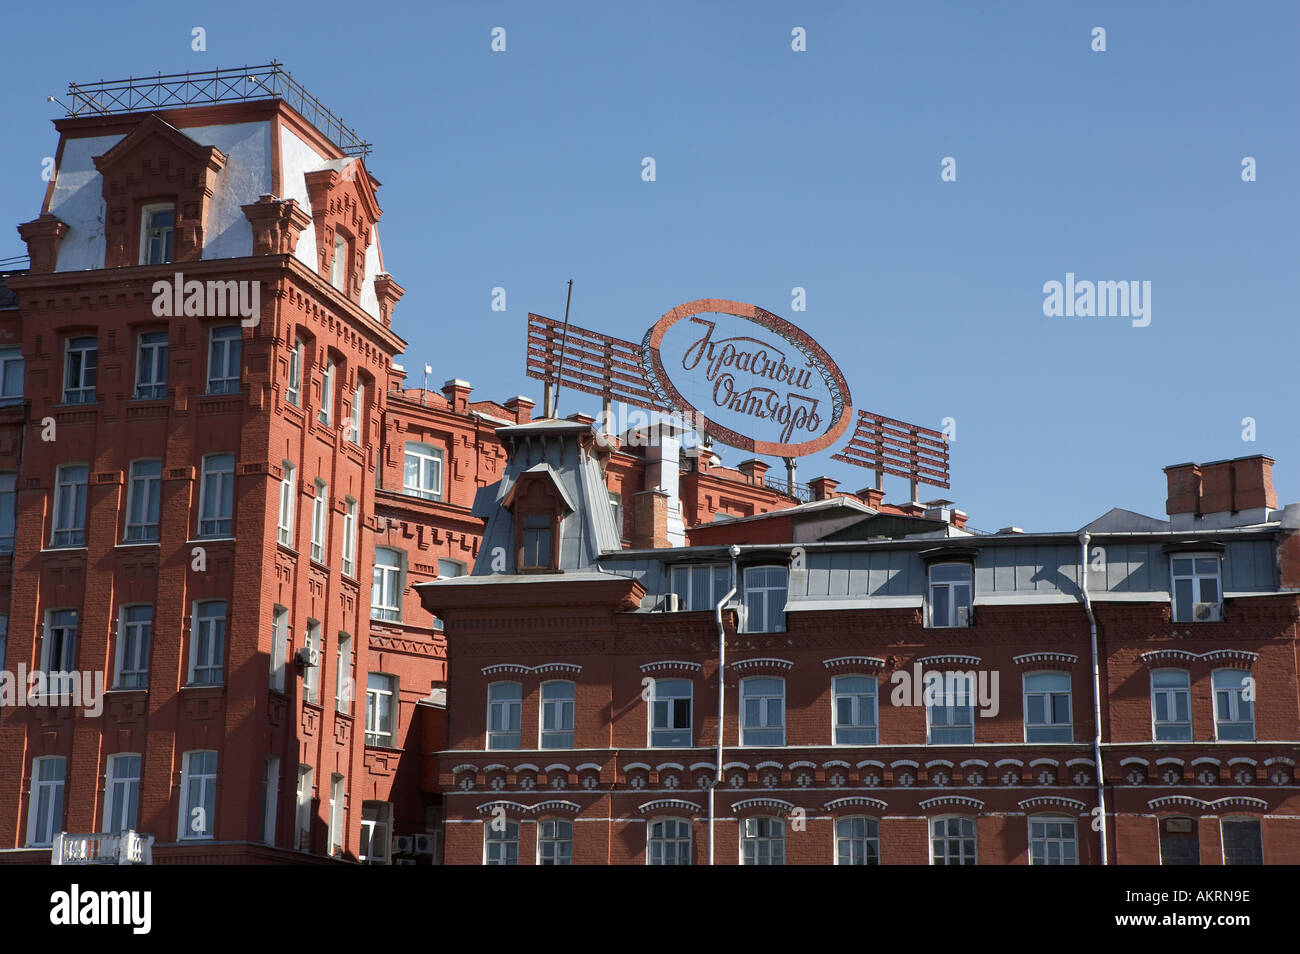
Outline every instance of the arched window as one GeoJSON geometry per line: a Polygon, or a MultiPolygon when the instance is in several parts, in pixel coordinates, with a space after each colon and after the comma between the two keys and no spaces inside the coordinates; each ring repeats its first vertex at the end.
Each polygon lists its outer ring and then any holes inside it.
{"type": "Polygon", "coordinates": [[[521,748],[522,685],[517,682],[497,682],[488,686],[487,750],[513,750],[521,748]]]}
{"type": "Polygon", "coordinates": [[[538,821],[537,865],[572,865],[573,825],[571,821],[553,818],[545,818],[538,821]]]}
{"type": "Polygon", "coordinates": [[[401,598],[404,591],[403,576],[403,554],[397,550],[379,546],[375,551],[372,592],[371,618],[375,620],[400,622],[402,618],[401,598]]]}
{"type": "Polygon", "coordinates": [[[1164,669],[1154,671],[1151,676],[1152,696],[1153,740],[1158,741],[1192,741],[1192,728],[1189,672],[1184,670],[1164,669]]]}
{"type": "Polygon", "coordinates": [[[836,865],[880,865],[879,822],[875,819],[861,816],[848,816],[835,819],[836,865]]]}
{"type": "Polygon", "coordinates": [[[1077,865],[1077,826],[1075,820],[1065,816],[1043,815],[1029,818],[1030,865],[1077,865]]]}
{"type": "Polygon", "coordinates": [[[977,861],[977,844],[975,820],[971,817],[959,816],[943,816],[931,820],[931,863],[935,865],[975,865],[977,861]]]}
{"type": "Polygon", "coordinates": [[[742,865],[785,865],[785,828],[783,820],[773,817],[752,817],[742,819],[741,860],[742,865]]]}
{"type": "Polygon", "coordinates": [[[574,747],[574,683],[570,681],[548,681],[541,684],[541,724],[540,749],[570,749],[574,747]]]}
{"type": "Polygon", "coordinates": [[[647,827],[647,865],[691,865],[691,824],[689,820],[680,818],[661,818],[651,820],[647,827]]]}
{"type": "Polygon", "coordinates": [[[873,745],[877,743],[877,682],[875,678],[861,675],[841,675],[833,678],[833,707],[834,745],[873,745]]]}
{"type": "Polygon", "coordinates": [[[499,821],[495,818],[485,823],[484,846],[484,865],[518,865],[519,826],[517,822],[503,819],[499,821]]]}
{"type": "Polygon", "coordinates": [[[1028,673],[1023,677],[1025,737],[1026,742],[1073,742],[1070,674],[1063,672],[1028,673]]]}
{"type": "Polygon", "coordinates": [[[1239,669],[1221,669],[1213,672],[1214,704],[1216,738],[1220,740],[1240,740],[1253,741],[1255,737],[1253,691],[1248,693],[1248,688],[1253,689],[1250,673],[1239,669]]]}

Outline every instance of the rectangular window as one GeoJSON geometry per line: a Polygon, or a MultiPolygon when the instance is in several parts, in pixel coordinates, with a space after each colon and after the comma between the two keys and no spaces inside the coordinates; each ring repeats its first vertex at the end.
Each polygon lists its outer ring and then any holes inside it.
{"type": "Polygon", "coordinates": [[[139,337],[136,380],[134,397],[138,400],[166,398],[168,362],[168,336],[166,332],[144,332],[139,337]]]}
{"type": "Polygon", "coordinates": [[[214,327],[211,332],[208,369],[207,394],[233,394],[239,392],[242,331],[240,325],[214,327]]]}
{"type": "Polygon", "coordinates": [[[358,383],[353,393],[350,412],[350,418],[347,439],[358,446],[362,443],[362,415],[364,403],[364,384],[358,383]]]}
{"type": "Polygon", "coordinates": [[[47,613],[45,637],[42,643],[41,669],[46,672],[72,672],[75,668],[77,635],[78,631],[78,611],[70,609],[51,611],[47,613]]]}
{"type": "MultiPolygon", "coordinates": [[[[446,558],[439,558],[437,562],[438,574],[438,579],[447,579],[454,578],[464,575],[466,568],[465,564],[457,560],[446,558]]],[[[433,629],[441,631],[443,628],[443,621],[437,617],[433,617],[433,629]]]]}
{"type": "Polygon", "coordinates": [[[1038,673],[1024,676],[1024,704],[1025,734],[1027,742],[1073,742],[1070,675],[1066,673],[1038,673]]]}
{"type": "Polygon", "coordinates": [[[197,750],[183,753],[180,806],[178,825],[178,840],[209,839],[214,838],[215,820],[215,805],[218,752],[210,750],[197,750]]]}
{"type": "Polygon", "coordinates": [[[542,704],[541,736],[540,749],[570,749],[574,747],[574,683],[569,681],[550,681],[542,684],[541,689],[542,704]]]}
{"type": "Polygon", "coordinates": [[[97,339],[93,337],[76,337],[68,340],[66,349],[63,400],[63,404],[86,404],[94,402],[97,377],[97,339]]]}
{"type": "Polygon", "coordinates": [[[1076,825],[1074,820],[1066,818],[1030,818],[1030,865],[1077,865],[1076,825]]]}
{"type": "Polygon", "coordinates": [[[690,822],[684,819],[656,819],[648,825],[647,842],[647,865],[691,865],[691,829],[690,822]]]}
{"type": "Polygon", "coordinates": [[[342,854],[344,830],[343,826],[344,816],[345,780],[343,775],[335,773],[331,777],[329,809],[329,827],[328,838],[331,855],[342,854]]]}
{"type": "Polygon", "coordinates": [[[293,547],[293,530],[296,490],[296,467],[285,459],[282,463],[282,479],[280,483],[277,531],[277,540],[282,545],[293,547]]]}
{"type": "Polygon", "coordinates": [[[1218,555],[1190,555],[1185,557],[1171,557],[1171,566],[1174,622],[1190,622],[1217,621],[1221,619],[1220,559],[1218,555]]]}
{"type": "Polygon", "coordinates": [[[265,758],[262,791],[262,818],[261,839],[266,845],[276,845],[276,832],[280,761],[278,757],[269,756],[265,758]]]}
{"type": "Polygon", "coordinates": [[[142,210],[140,264],[147,265],[168,263],[172,261],[175,220],[175,205],[169,203],[144,206],[142,210]]]}
{"type": "Polygon", "coordinates": [[[1180,670],[1158,670],[1152,673],[1152,691],[1153,737],[1155,741],[1192,741],[1192,727],[1190,709],[1190,684],[1188,672],[1180,670]]]}
{"type": "Polygon", "coordinates": [[[288,609],[277,605],[273,608],[269,677],[269,688],[273,691],[283,693],[285,689],[285,676],[287,665],[287,648],[289,644],[288,627],[288,609]]]}
{"type": "Polygon", "coordinates": [[[485,824],[484,865],[518,865],[519,827],[517,822],[505,821],[504,825],[485,824]]]}
{"type": "Polygon", "coordinates": [[[501,682],[491,684],[488,689],[487,749],[492,750],[516,750],[521,748],[522,685],[517,682],[501,682]]]}
{"type": "Polygon", "coordinates": [[[977,860],[975,820],[967,817],[945,817],[931,820],[931,856],[933,865],[975,865],[977,860]]]}
{"type": "Polygon", "coordinates": [[[873,745],[877,743],[877,684],[875,678],[855,675],[836,676],[833,682],[833,693],[835,745],[873,745]]]}
{"type": "Polygon", "coordinates": [[[80,547],[85,545],[85,515],[87,491],[88,469],[85,465],[61,465],[56,472],[51,547],[80,547]]]}
{"type": "Polygon", "coordinates": [[[1261,823],[1259,818],[1223,818],[1221,824],[1224,865],[1263,865],[1261,823]]]}
{"type": "Polygon", "coordinates": [[[1229,669],[1214,671],[1213,678],[1216,736],[1217,740],[1238,740],[1253,741],[1255,737],[1254,712],[1253,704],[1254,692],[1248,691],[1248,687],[1253,688],[1249,671],[1229,669]]]}
{"type": "Polygon", "coordinates": [[[342,574],[348,577],[355,578],[356,530],[357,526],[357,501],[351,497],[347,497],[345,503],[345,511],[342,540],[342,574]]]}
{"type": "MultiPolygon", "coordinates": [[[[304,667],[303,684],[303,696],[305,701],[316,705],[319,701],[320,665],[309,665],[304,667]]],[[[305,637],[305,645],[308,650],[314,650],[317,660],[321,658],[322,639],[321,634],[321,623],[313,619],[308,619],[305,637]]]]}
{"type": "Polygon", "coordinates": [[[973,744],[974,738],[975,672],[943,672],[940,678],[932,682],[926,681],[925,692],[929,730],[928,737],[929,744],[973,744]]]}
{"type": "Polygon", "coordinates": [[[226,602],[219,600],[196,602],[194,613],[191,637],[191,662],[190,685],[221,685],[226,629],[226,602]]]}
{"type": "Polygon", "coordinates": [[[337,290],[346,292],[346,265],[348,254],[348,241],[339,233],[335,231],[333,243],[334,253],[331,260],[330,275],[330,283],[337,290]]]}
{"type": "Polygon", "coordinates": [[[972,582],[972,568],[970,564],[960,563],[934,564],[929,570],[930,610],[930,626],[940,628],[969,626],[971,618],[972,582]]]}
{"type": "Polygon", "coordinates": [[[404,474],[404,493],[425,499],[438,500],[442,499],[442,481],[443,451],[431,445],[422,443],[406,442],[405,447],[404,474]]]}
{"type": "Polygon", "coordinates": [[[760,817],[742,819],[742,854],[741,861],[743,865],[785,865],[785,835],[784,822],[778,818],[760,817]]]}
{"type": "Polygon", "coordinates": [[[230,537],[232,532],[234,475],[234,454],[216,454],[203,457],[200,496],[199,537],[230,537]]]}
{"type": "Polygon", "coordinates": [[[336,662],[336,682],[335,705],[336,711],[346,714],[350,714],[353,689],[351,651],[351,638],[349,634],[340,631],[338,638],[336,662]]]}
{"type": "Polygon", "coordinates": [[[756,677],[741,680],[741,703],[742,709],[741,746],[784,746],[785,740],[784,698],[785,679],[770,677],[756,677]]]}
{"type": "Polygon", "coordinates": [[[542,819],[538,824],[538,865],[572,865],[572,839],[573,827],[572,822],[560,819],[542,819]]]}
{"type": "Polygon", "coordinates": [[[361,826],[361,836],[358,856],[360,861],[367,864],[388,864],[390,849],[391,803],[368,801],[363,803],[361,826]]]}
{"type": "Polygon", "coordinates": [[[332,411],[334,395],[335,364],[332,357],[327,357],[322,376],[321,403],[318,413],[318,421],[328,426],[332,423],[332,411]]]}
{"type": "Polygon", "coordinates": [[[875,819],[861,817],[837,818],[835,825],[836,849],[836,865],[880,865],[879,824],[875,819]]]}
{"type": "Polygon", "coordinates": [[[25,362],[19,347],[0,349],[0,404],[12,404],[21,402],[24,395],[24,382],[25,362]]]}
{"type": "Polygon", "coordinates": [[[135,830],[137,824],[141,766],[141,756],[134,754],[119,754],[108,757],[107,764],[103,826],[102,831],[112,834],[120,834],[129,830],[135,830]]]}
{"type": "Polygon", "coordinates": [[[608,495],[615,526],[619,540],[625,538],[624,530],[622,497],[621,493],[609,490],[608,495]]]}
{"type": "Polygon", "coordinates": [[[154,542],[159,541],[159,511],[161,484],[161,460],[136,460],[130,465],[125,535],[124,540],[129,543],[154,542]]]}
{"type": "Polygon", "coordinates": [[[288,377],[286,391],[286,398],[289,403],[295,406],[301,406],[301,374],[304,350],[304,345],[300,338],[295,340],[294,345],[290,353],[288,369],[288,377]]]}
{"type": "Polygon", "coordinates": [[[783,566],[748,567],[744,571],[744,631],[748,633],[769,632],[785,632],[785,607],[787,596],[787,568],[783,566]]]}
{"type": "Polygon", "coordinates": [[[315,496],[313,501],[312,524],[310,554],[311,559],[319,563],[323,563],[328,532],[328,509],[329,505],[327,484],[318,478],[315,482],[315,496]]]}
{"type": "Polygon", "coordinates": [[[671,592],[677,596],[677,610],[682,611],[712,611],[731,586],[730,568],[724,564],[674,565],[671,571],[671,592]]]}
{"type": "Polygon", "coordinates": [[[15,541],[16,513],[16,473],[0,473],[0,553],[13,553],[15,541]]]}
{"type": "Polygon", "coordinates": [[[59,756],[33,758],[32,767],[27,840],[28,847],[46,847],[52,844],[55,833],[63,830],[63,811],[66,759],[59,756]]]}
{"type": "Polygon", "coordinates": [[[376,620],[400,622],[402,617],[401,611],[402,579],[402,557],[398,551],[387,548],[376,548],[372,590],[371,618],[376,620]]]}
{"type": "Polygon", "coordinates": [[[295,840],[295,848],[302,851],[310,851],[311,836],[313,780],[313,768],[307,765],[299,765],[298,780],[296,793],[295,840]]]}
{"type": "Polygon", "coordinates": [[[651,687],[650,704],[650,746],[655,747],[689,747],[692,743],[692,682],[685,679],[655,679],[651,687]]]}
{"type": "Polygon", "coordinates": [[[367,686],[365,744],[373,746],[394,747],[396,724],[397,676],[378,673],[369,673],[367,686]]]}
{"type": "Polygon", "coordinates": [[[121,606],[119,618],[117,669],[114,687],[118,689],[147,689],[151,639],[153,609],[152,605],[121,606]]]}
{"type": "Polygon", "coordinates": [[[551,517],[543,515],[524,516],[522,534],[523,549],[520,569],[543,569],[552,568],[554,564],[553,545],[552,541],[553,521],[551,517]]]}

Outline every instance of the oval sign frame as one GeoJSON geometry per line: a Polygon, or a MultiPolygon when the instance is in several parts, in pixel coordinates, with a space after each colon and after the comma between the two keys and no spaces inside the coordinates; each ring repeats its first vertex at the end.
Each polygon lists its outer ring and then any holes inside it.
{"type": "Polygon", "coordinates": [[[849,426],[852,410],[852,401],[848,386],[839,368],[820,345],[795,325],[755,305],[720,299],[698,299],[678,306],[665,313],[646,333],[641,344],[641,360],[650,389],[666,406],[683,410],[689,408],[707,427],[708,433],[728,445],[757,454],[787,458],[806,456],[823,450],[840,439],[849,426]],[[808,359],[820,375],[831,397],[833,418],[826,432],[813,440],[790,444],[757,440],[734,431],[716,422],[685,399],[674,386],[664,368],[659,348],[668,329],[682,320],[707,312],[726,314],[751,321],[792,345],[808,359]]]}

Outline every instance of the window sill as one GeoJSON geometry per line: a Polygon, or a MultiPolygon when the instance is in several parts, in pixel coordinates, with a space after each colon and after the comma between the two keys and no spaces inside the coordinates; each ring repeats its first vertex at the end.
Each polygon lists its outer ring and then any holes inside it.
{"type": "Polygon", "coordinates": [[[186,545],[211,543],[218,542],[235,542],[236,536],[200,536],[186,541],[186,545]]]}
{"type": "Polygon", "coordinates": [[[52,546],[44,548],[39,552],[43,554],[48,553],[62,553],[80,551],[85,552],[88,547],[84,544],[72,546],[52,546]]]}
{"type": "Polygon", "coordinates": [[[186,683],[179,688],[183,691],[185,690],[206,689],[216,689],[220,690],[225,688],[225,683],[203,684],[186,683]]]}
{"type": "Polygon", "coordinates": [[[144,547],[160,547],[160,541],[143,541],[123,542],[115,545],[115,549],[135,548],[144,547]]]}
{"type": "Polygon", "coordinates": [[[105,694],[111,693],[116,694],[136,693],[147,694],[148,692],[148,688],[125,688],[116,687],[104,690],[105,694]]]}

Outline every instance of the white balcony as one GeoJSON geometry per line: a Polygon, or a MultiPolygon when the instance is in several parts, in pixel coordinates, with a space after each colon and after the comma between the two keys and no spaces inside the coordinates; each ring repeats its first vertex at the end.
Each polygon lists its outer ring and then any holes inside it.
{"type": "Polygon", "coordinates": [[[142,834],[129,830],[120,834],[95,833],[85,834],[57,833],[53,842],[51,860],[51,865],[121,865],[152,864],[152,848],[155,837],[151,834],[142,834]]]}

